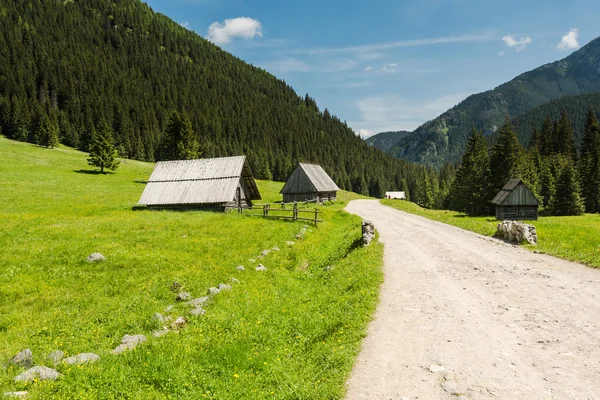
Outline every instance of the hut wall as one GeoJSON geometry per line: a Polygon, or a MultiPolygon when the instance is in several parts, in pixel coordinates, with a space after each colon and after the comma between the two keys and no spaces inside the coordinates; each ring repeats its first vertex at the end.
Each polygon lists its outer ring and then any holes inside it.
{"type": "Polygon", "coordinates": [[[313,192],[311,193],[283,193],[283,200],[285,203],[298,202],[313,200],[317,198],[317,193],[313,192]]]}
{"type": "Polygon", "coordinates": [[[496,206],[496,218],[499,220],[538,220],[538,207],[536,206],[503,205],[502,206],[498,205],[500,206],[496,206]]]}

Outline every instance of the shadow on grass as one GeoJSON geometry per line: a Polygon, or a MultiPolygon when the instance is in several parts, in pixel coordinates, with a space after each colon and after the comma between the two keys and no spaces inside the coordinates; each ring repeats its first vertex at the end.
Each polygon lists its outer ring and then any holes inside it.
{"type": "Polygon", "coordinates": [[[108,172],[106,171],[102,172],[95,170],[72,170],[76,173],[92,175],[104,175],[113,174],[112,172],[108,172]]]}
{"type": "Polygon", "coordinates": [[[135,180],[132,182],[139,184],[146,184],[149,182],[145,180],[135,180]]]}

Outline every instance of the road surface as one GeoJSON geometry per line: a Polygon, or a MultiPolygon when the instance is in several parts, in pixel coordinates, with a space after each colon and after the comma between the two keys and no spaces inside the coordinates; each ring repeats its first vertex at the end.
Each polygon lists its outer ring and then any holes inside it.
{"type": "Polygon", "coordinates": [[[350,202],[346,210],[374,223],[384,247],[384,282],[381,288],[379,305],[348,383],[347,400],[372,399],[478,399],[596,399],[600,400],[600,270],[539,254],[451,226],[392,209],[369,199],[350,202]]]}

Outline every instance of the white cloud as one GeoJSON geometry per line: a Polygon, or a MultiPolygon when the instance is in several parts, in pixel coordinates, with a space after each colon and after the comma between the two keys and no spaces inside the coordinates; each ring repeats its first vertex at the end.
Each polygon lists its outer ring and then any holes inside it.
{"type": "Polygon", "coordinates": [[[579,42],[579,30],[576,28],[572,28],[568,33],[563,36],[560,42],[557,46],[557,51],[565,51],[578,49],[580,47],[579,42]]]}
{"type": "Polygon", "coordinates": [[[181,26],[187,29],[189,29],[189,24],[190,26],[189,22],[185,21],[187,22],[184,22],[180,23],[181,26]]]}
{"type": "Polygon", "coordinates": [[[499,56],[501,57],[505,55],[506,52],[503,50],[499,52],[498,55],[499,56]]]}
{"type": "Polygon", "coordinates": [[[361,132],[361,130],[368,130],[374,132],[405,130],[413,130],[425,122],[434,118],[457,104],[469,95],[466,93],[456,93],[440,96],[430,101],[415,101],[409,98],[405,98],[395,95],[371,96],[355,102],[362,120],[348,122],[357,132],[361,132]]]}
{"type": "Polygon", "coordinates": [[[519,52],[525,49],[528,45],[532,43],[532,39],[529,37],[523,37],[519,40],[518,41],[515,39],[515,35],[507,35],[502,38],[502,39],[507,46],[511,48],[515,48],[516,51],[519,52]]]}
{"type": "Polygon", "coordinates": [[[263,37],[262,24],[257,20],[246,17],[237,17],[239,18],[226,19],[223,24],[219,22],[214,22],[209,26],[206,38],[214,43],[218,45],[222,45],[230,43],[233,38],[238,38],[251,39],[256,36],[263,37]]]}
{"type": "Polygon", "coordinates": [[[360,129],[355,133],[358,135],[362,138],[365,139],[375,134],[376,133],[371,130],[367,129],[360,129]]]}
{"type": "Polygon", "coordinates": [[[397,71],[397,64],[395,63],[390,63],[383,65],[383,66],[381,70],[382,72],[391,73],[396,73],[397,71]]]}
{"type": "Polygon", "coordinates": [[[374,68],[371,66],[367,66],[364,70],[364,71],[368,71],[367,72],[372,70],[374,68]]]}

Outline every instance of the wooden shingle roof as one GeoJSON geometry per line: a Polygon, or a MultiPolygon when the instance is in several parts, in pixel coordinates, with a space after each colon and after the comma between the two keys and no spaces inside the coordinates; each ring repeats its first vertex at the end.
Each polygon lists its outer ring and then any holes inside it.
{"type": "Polygon", "coordinates": [[[536,206],[540,204],[540,202],[530,189],[519,179],[510,179],[492,200],[492,204],[499,205],[527,205],[536,206]],[[515,190],[519,187],[522,188],[517,195],[515,190]]]}
{"type": "Polygon", "coordinates": [[[261,200],[260,195],[245,156],[236,157],[229,157],[206,159],[167,161],[157,163],[153,172],[139,201],[139,205],[179,205],[224,203],[232,201],[235,197],[237,188],[242,177],[248,189],[246,195],[249,200],[261,200]]]}
{"type": "Polygon", "coordinates": [[[280,193],[284,194],[299,193],[330,192],[341,190],[320,165],[303,163],[299,163],[299,165],[289,178],[280,193]]]}

